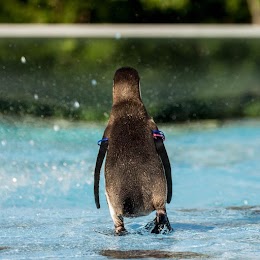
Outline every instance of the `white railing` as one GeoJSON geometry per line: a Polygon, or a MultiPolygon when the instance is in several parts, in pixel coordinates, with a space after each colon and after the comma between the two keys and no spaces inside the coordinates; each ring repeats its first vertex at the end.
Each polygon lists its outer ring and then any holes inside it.
{"type": "Polygon", "coordinates": [[[214,25],[182,24],[178,25],[174,24],[0,24],[0,38],[117,38],[115,39],[124,38],[260,38],[260,26],[254,25],[214,25]]]}

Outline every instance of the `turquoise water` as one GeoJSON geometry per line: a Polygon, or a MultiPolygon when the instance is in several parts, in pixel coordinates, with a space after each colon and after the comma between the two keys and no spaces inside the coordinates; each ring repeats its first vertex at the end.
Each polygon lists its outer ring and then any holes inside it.
{"type": "Polygon", "coordinates": [[[143,226],[154,217],[154,213],[146,217],[126,220],[126,226],[129,232],[127,236],[117,237],[113,235],[113,226],[105,200],[103,178],[101,182],[101,210],[96,210],[93,195],[93,173],[98,147],[96,143],[101,137],[105,126],[101,124],[70,123],[65,121],[54,121],[7,118],[0,117],[0,132],[0,259],[74,259],[104,259],[108,257],[117,259],[139,257],[161,257],[160,253],[166,251],[164,257],[175,256],[179,253],[183,259],[201,257],[236,259],[257,259],[260,255],[260,164],[259,160],[260,148],[260,121],[237,121],[218,124],[214,122],[180,125],[160,125],[166,136],[165,144],[172,164],[173,174],[173,199],[168,208],[169,219],[174,229],[171,235],[155,235],[144,233],[143,226]]]}

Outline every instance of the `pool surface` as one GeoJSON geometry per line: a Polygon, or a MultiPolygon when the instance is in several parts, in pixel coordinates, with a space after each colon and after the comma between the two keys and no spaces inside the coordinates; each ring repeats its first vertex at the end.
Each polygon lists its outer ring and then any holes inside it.
{"type": "Polygon", "coordinates": [[[144,225],[154,218],[154,213],[148,216],[134,219],[126,219],[126,227],[130,233],[124,236],[113,236],[113,225],[105,199],[103,173],[100,188],[101,210],[96,210],[93,193],[93,174],[98,147],[97,142],[102,136],[104,125],[96,124],[71,123],[64,121],[35,120],[28,118],[20,119],[1,116],[0,121],[0,239],[0,259],[129,259],[133,258],[218,259],[259,259],[260,253],[260,121],[234,121],[221,124],[213,122],[179,125],[161,125],[160,128],[166,135],[165,145],[172,165],[173,179],[173,198],[167,209],[169,218],[174,232],[168,235],[156,235],[145,232],[144,225]]]}

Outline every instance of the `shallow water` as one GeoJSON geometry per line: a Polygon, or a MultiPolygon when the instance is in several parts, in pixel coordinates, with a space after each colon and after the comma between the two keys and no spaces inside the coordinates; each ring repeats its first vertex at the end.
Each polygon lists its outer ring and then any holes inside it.
{"type": "Polygon", "coordinates": [[[160,258],[204,258],[257,259],[260,255],[260,167],[259,159],[260,149],[260,121],[240,121],[230,122],[220,125],[213,122],[188,125],[160,125],[166,136],[165,144],[172,164],[173,174],[173,199],[168,208],[168,213],[174,232],[168,235],[154,235],[145,233],[143,226],[154,218],[154,213],[146,217],[125,220],[129,235],[117,237],[113,235],[113,226],[105,200],[103,179],[101,183],[101,210],[96,210],[93,195],[93,171],[98,148],[96,142],[102,136],[104,125],[98,124],[69,123],[64,121],[51,121],[26,119],[22,121],[14,118],[1,118],[0,131],[0,206],[1,213],[0,224],[0,259],[68,259],[72,258],[85,259],[102,259],[111,258],[120,259],[153,257],[160,258]]]}

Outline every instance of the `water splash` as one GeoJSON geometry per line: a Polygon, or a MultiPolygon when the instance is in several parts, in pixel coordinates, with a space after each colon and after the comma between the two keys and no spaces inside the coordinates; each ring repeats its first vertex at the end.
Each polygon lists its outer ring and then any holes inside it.
{"type": "Polygon", "coordinates": [[[21,60],[21,63],[25,64],[27,61],[25,57],[23,55],[20,60],[21,60]]]}

